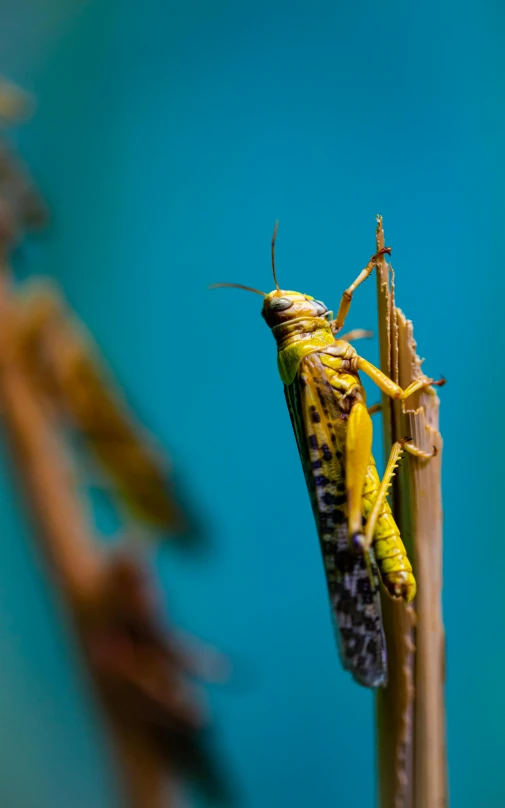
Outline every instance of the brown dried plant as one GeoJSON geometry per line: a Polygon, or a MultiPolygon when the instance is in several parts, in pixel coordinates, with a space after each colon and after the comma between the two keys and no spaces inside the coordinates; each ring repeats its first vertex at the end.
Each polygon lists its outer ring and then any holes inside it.
{"type": "MultiPolygon", "coordinates": [[[[384,596],[383,608],[388,654],[389,680],[387,688],[379,690],[377,696],[377,723],[380,808],[442,808],[447,805],[444,686],[445,682],[444,658],[445,644],[441,602],[442,574],[442,528],[441,473],[442,440],[439,430],[439,398],[433,388],[427,388],[410,397],[407,407],[384,396],[382,402],[384,444],[386,457],[394,441],[409,435],[418,447],[430,454],[435,446],[438,454],[427,461],[408,455],[402,463],[393,484],[393,512],[413,564],[417,582],[417,595],[413,606],[407,607],[384,596]]],[[[395,304],[393,271],[384,254],[378,261],[378,298],[380,365],[382,370],[403,388],[422,375],[411,323],[395,304]]],[[[385,246],[382,218],[377,219],[377,252],[385,246]]]]}

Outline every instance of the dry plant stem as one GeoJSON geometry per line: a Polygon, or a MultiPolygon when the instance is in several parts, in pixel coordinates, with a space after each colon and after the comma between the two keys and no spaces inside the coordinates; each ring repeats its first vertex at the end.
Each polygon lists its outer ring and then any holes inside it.
{"type": "Polygon", "coordinates": [[[18,359],[16,344],[15,306],[10,296],[7,273],[3,271],[0,275],[0,386],[1,412],[37,525],[42,534],[59,582],[66,584],[67,594],[76,602],[88,600],[100,582],[101,564],[88,532],[86,516],[82,503],[72,491],[72,471],[68,457],[51,423],[51,414],[43,405],[18,359]]]}
{"type": "MultiPolygon", "coordinates": [[[[412,608],[391,599],[384,595],[382,600],[388,655],[388,687],[379,691],[377,695],[377,723],[380,808],[412,808],[412,761],[410,753],[412,745],[413,695],[413,634],[414,614],[412,608]]],[[[381,369],[394,380],[398,381],[396,355],[391,349],[395,341],[396,324],[393,308],[393,299],[388,287],[388,270],[385,257],[380,257],[377,268],[380,362],[381,369]]],[[[383,395],[382,406],[385,456],[388,456],[397,431],[395,427],[395,409],[391,399],[383,395]]],[[[410,554],[407,526],[408,510],[400,519],[397,499],[398,481],[405,476],[406,457],[398,470],[393,485],[394,512],[400,528],[402,537],[410,554]]],[[[384,246],[384,234],[378,230],[377,239],[378,250],[384,246]]]]}
{"type": "MultiPolygon", "coordinates": [[[[418,587],[414,610],[383,596],[383,603],[389,666],[389,685],[377,694],[377,724],[380,808],[441,808],[447,804],[444,685],[444,635],[441,607],[442,559],[441,457],[442,442],[438,427],[439,398],[432,389],[413,395],[404,408],[401,403],[383,397],[383,427],[386,454],[394,441],[406,436],[412,437],[416,445],[428,452],[437,446],[438,456],[426,462],[410,456],[403,461],[393,487],[393,510],[409,554],[412,559],[418,587]]],[[[389,269],[384,255],[378,262],[378,292],[380,359],[382,370],[403,387],[422,375],[411,323],[395,305],[393,284],[389,284],[389,269]]],[[[385,245],[382,221],[379,216],[377,231],[377,251],[385,245]]]]}
{"type": "MultiPolygon", "coordinates": [[[[64,589],[78,626],[82,625],[83,617],[95,599],[100,586],[105,561],[96,548],[88,523],[87,514],[74,486],[75,477],[50,409],[43,401],[35,384],[21,362],[16,347],[16,311],[14,299],[10,292],[8,274],[5,268],[0,273],[0,410],[19,470],[25,494],[29,502],[35,524],[44,543],[59,585],[64,589]]],[[[167,808],[165,768],[147,742],[128,734],[115,716],[109,716],[116,755],[122,771],[125,802],[130,808],[167,808]]]]}
{"type": "Polygon", "coordinates": [[[154,750],[144,737],[130,727],[126,727],[118,720],[114,726],[114,730],[119,756],[125,763],[127,775],[125,792],[127,796],[129,808],[176,808],[175,795],[169,793],[169,785],[166,769],[158,758],[154,750]]]}

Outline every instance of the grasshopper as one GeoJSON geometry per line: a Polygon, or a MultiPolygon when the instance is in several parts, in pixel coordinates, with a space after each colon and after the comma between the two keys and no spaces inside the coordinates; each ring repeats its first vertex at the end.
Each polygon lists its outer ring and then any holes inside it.
{"type": "MultiPolygon", "coordinates": [[[[352,284],[344,291],[336,319],[323,303],[309,295],[279,289],[275,261],[276,222],[271,247],[272,267],[275,289],[267,294],[251,287],[226,283],[213,285],[242,288],[263,296],[262,316],[276,340],[278,367],[310,497],[321,547],[336,637],[342,663],[360,685],[373,688],[387,684],[387,657],[381,610],[379,577],[390,596],[410,603],[416,594],[416,584],[411,565],[387,500],[388,489],[403,450],[426,460],[433,456],[415,447],[408,438],[393,444],[383,478],[379,478],[372,452],[372,423],[359,373],[367,374],[385,395],[404,401],[417,390],[446,383],[423,377],[403,389],[360,355],[345,338],[335,338],[344,326],[355,289],[372,273],[380,254],[392,252],[388,247],[374,255],[352,284]]],[[[363,335],[355,332],[347,337],[363,335]]]]}

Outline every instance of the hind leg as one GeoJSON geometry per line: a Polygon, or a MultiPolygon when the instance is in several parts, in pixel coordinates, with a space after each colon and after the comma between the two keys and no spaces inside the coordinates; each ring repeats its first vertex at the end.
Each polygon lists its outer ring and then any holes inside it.
{"type": "Polygon", "coordinates": [[[387,465],[378,490],[375,502],[368,516],[364,533],[363,549],[368,549],[371,545],[373,541],[376,525],[388,493],[388,490],[402,454],[407,445],[407,441],[404,439],[394,443],[392,447],[387,465]]]}
{"type": "Polygon", "coordinates": [[[364,403],[358,402],[353,405],[349,415],[346,438],[345,475],[348,512],[349,536],[352,542],[360,546],[364,540],[362,522],[362,498],[366,475],[371,456],[373,431],[371,418],[364,403]]]}

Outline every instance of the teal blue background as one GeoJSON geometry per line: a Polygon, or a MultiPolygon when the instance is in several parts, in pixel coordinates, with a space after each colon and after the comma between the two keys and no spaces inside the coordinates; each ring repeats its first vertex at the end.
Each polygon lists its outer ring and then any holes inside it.
{"type": "MultiPolygon", "coordinates": [[[[260,298],[238,291],[207,292],[209,283],[226,279],[270,290],[269,242],[274,219],[280,219],[277,259],[281,286],[305,291],[336,307],[341,292],[374,251],[375,213],[382,213],[397,272],[397,301],[412,320],[427,373],[448,376],[442,399],[445,534],[444,615],[447,632],[447,707],[451,805],[455,808],[501,808],[505,803],[505,697],[503,688],[505,600],[501,470],[503,457],[503,227],[505,207],[504,8],[500,2],[351,3],[253,2],[53,2],[42,5],[27,1],[1,4],[0,70],[36,93],[39,105],[35,119],[17,133],[18,143],[54,209],[52,230],[26,247],[17,271],[53,274],[93,332],[145,418],[172,453],[209,529],[210,549],[196,557],[165,549],[155,559],[173,621],[229,655],[236,672],[230,685],[209,690],[221,756],[236,786],[238,805],[253,808],[321,806],[370,808],[375,792],[372,698],[341,672],[334,647],[315,532],[276,367],[273,341],[260,317],[260,298]]],[[[0,803],[9,808],[102,808],[117,805],[97,715],[79,669],[62,608],[43,576],[39,551],[21,517],[17,495],[2,464],[0,522],[0,803]]],[[[348,326],[375,327],[373,280],[356,297],[348,326]]],[[[360,345],[367,358],[377,359],[376,342],[360,345]]]]}

